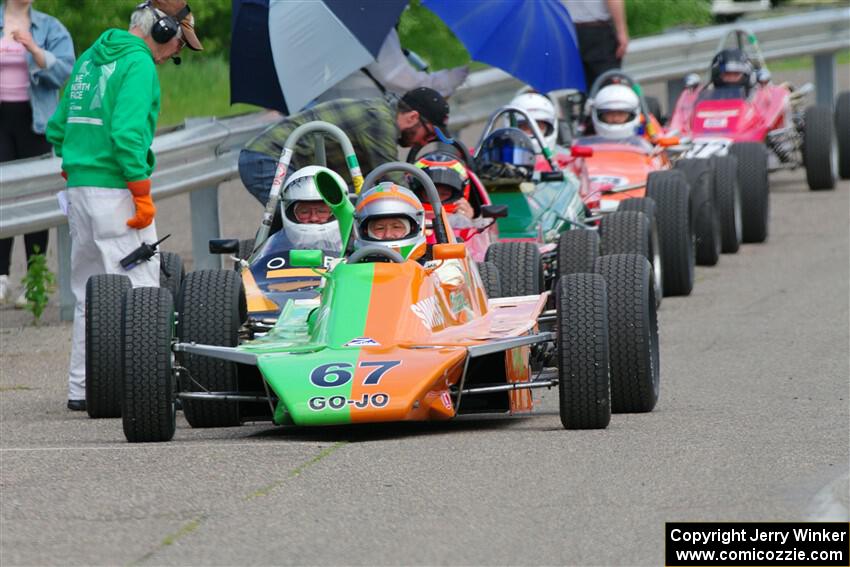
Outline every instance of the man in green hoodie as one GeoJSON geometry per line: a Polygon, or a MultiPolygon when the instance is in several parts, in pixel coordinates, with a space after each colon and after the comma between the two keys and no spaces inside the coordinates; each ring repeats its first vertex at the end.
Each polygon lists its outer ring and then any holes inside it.
{"type": "Polygon", "coordinates": [[[155,158],[151,149],[160,107],[160,87],[155,65],[176,57],[184,44],[199,52],[202,48],[194,31],[194,19],[185,0],[152,0],[136,7],[131,17],[129,31],[108,29],[77,61],[56,112],[47,125],[46,136],[62,159],[63,176],[67,178],[68,217],[72,243],[71,268],[71,287],[76,299],[69,378],[68,409],[85,411],[85,298],[87,281],[92,275],[110,273],[127,275],[135,287],[159,285],[159,261],[156,257],[128,271],[120,267],[119,260],[145,242],[151,243],[157,240],[154,218],[156,211],[150,195],[155,158]]]}

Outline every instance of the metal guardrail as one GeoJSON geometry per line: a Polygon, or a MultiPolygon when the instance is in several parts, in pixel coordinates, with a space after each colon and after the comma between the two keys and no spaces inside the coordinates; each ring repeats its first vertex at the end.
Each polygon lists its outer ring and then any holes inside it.
{"type": "MultiPolygon", "coordinates": [[[[195,268],[220,267],[220,257],[208,255],[207,240],[219,236],[217,185],[237,177],[238,150],[251,138],[276,119],[276,113],[259,113],[224,119],[196,119],[188,121],[183,128],[156,137],[153,146],[158,162],[153,178],[153,195],[156,200],[182,193],[191,192],[193,256],[195,268]]],[[[0,164],[0,238],[58,226],[61,299],[61,317],[66,320],[72,318],[73,304],[69,284],[70,239],[66,220],[59,209],[55,194],[65,187],[59,174],[61,162],[58,158],[38,158],[0,164]]],[[[834,80],[834,51],[850,47],[850,8],[837,8],[749,22],[745,27],[757,35],[765,58],[772,59],[794,55],[814,55],[818,102],[832,102],[834,80]]],[[[681,76],[706,69],[719,39],[736,25],[724,25],[639,39],[632,41],[624,66],[638,81],[668,80],[668,96],[674,94],[681,76]]],[[[453,131],[486,119],[491,111],[509,101],[523,84],[498,69],[489,69],[472,74],[452,98],[451,126],[453,131]]]]}
{"type": "MultiPolygon", "coordinates": [[[[260,113],[219,120],[212,118],[189,120],[184,128],[155,137],[153,149],[157,157],[157,167],[152,178],[153,196],[155,200],[202,188],[213,187],[236,176],[238,151],[252,136],[274,121],[275,113],[260,113]]],[[[0,165],[0,238],[54,227],[67,222],[57,203],[56,193],[65,188],[64,180],[60,177],[61,163],[60,158],[33,158],[0,165]]]]}
{"type": "MultiPolygon", "coordinates": [[[[742,28],[752,32],[756,35],[765,58],[769,60],[791,56],[811,55],[816,57],[816,81],[819,93],[818,102],[832,101],[833,52],[850,47],[850,8],[834,8],[754,21],[672,32],[631,41],[622,68],[640,82],[664,81],[673,79],[677,82],[688,73],[706,71],[719,41],[731,29],[742,28]]],[[[487,119],[493,109],[508,103],[524,84],[499,69],[488,69],[471,74],[464,84],[452,97],[451,125],[454,131],[487,119]]]]}

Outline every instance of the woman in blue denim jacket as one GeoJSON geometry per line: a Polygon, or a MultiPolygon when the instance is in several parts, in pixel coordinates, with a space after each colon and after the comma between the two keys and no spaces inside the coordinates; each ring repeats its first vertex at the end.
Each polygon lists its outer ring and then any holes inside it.
{"type": "MultiPolygon", "coordinates": [[[[8,0],[0,4],[0,162],[37,156],[52,150],[44,135],[46,123],[56,109],[60,91],[70,74],[75,62],[74,48],[69,32],[57,19],[31,8],[32,0],[8,0]]],[[[5,303],[10,295],[9,271],[13,238],[0,239],[0,303],[5,303]]],[[[24,235],[28,261],[35,252],[46,253],[48,238],[48,230],[24,235]]],[[[22,307],[27,304],[23,291],[16,301],[16,306],[22,307]]]]}

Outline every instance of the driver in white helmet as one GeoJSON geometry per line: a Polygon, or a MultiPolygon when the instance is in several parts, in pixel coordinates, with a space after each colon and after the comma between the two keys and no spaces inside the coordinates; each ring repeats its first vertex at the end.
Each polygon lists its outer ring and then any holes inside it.
{"type": "MultiPolygon", "coordinates": [[[[383,246],[396,251],[406,260],[420,260],[425,254],[427,248],[425,229],[425,209],[414,193],[407,188],[391,182],[383,182],[362,193],[355,208],[354,227],[355,240],[354,244],[355,250],[368,246],[383,246]]],[[[435,271],[443,285],[452,288],[456,288],[464,284],[465,279],[458,260],[448,260],[436,263],[426,262],[425,267],[436,267],[435,271]]]]}
{"type": "Polygon", "coordinates": [[[320,249],[338,254],[341,248],[341,238],[338,223],[327,204],[323,201],[316,187],[314,179],[317,172],[324,171],[333,176],[342,187],[346,187],[345,181],[336,173],[326,167],[318,166],[308,166],[295,171],[287,181],[282,191],[281,206],[283,233],[295,249],[320,249]]]}
{"type": "Polygon", "coordinates": [[[629,87],[619,84],[607,85],[599,90],[592,102],[592,122],[596,134],[606,139],[623,140],[636,136],[641,122],[640,100],[635,92],[629,87]]]}
{"type": "MultiPolygon", "coordinates": [[[[545,146],[552,152],[556,152],[557,136],[557,116],[554,105],[548,97],[539,93],[530,92],[517,95],[510,104],[524,110],[536,123],[542,134],[545,146]]],[[[517,126],[531,137],[537,153],[542,153],[540,146],[532,132],[532,128],[526,120],[520,119],[517,126]]]]}

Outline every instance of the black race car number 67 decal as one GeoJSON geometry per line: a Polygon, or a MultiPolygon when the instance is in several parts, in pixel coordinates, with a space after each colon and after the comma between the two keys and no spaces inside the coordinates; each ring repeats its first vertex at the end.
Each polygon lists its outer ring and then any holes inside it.
{"type": "MultiPolygon", "coordinates": [[[[341,386],[348,383],[352,379],[353,375],[351,363],[327,363],[319,366],[313,369],[310,375],[311,382],[316,386],[324,388],[329,388],[341,386]]],[[[401,364],[401,360],[395,360],[391,361],[363,361],[359,363],[358,367],[363,368],[374,368],[366,377],[363,382],[363,385],[377,385],[386,372],[396,366],[401,364]]]]}

